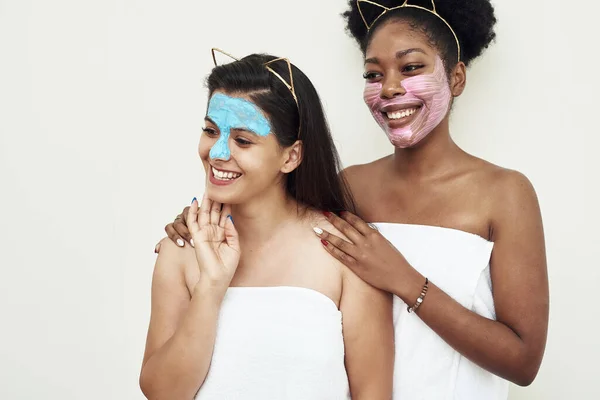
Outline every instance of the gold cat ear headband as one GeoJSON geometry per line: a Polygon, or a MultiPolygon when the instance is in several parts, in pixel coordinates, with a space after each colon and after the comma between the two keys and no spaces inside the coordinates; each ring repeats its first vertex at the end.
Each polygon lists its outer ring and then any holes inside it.
{"type": "MultiPolygon", "coordinates": [[[[265,68],[277,77],[290,91],[298,107],[298,100],[295,92],[291,62],[286,58],[276,58],[264,64],[265,68]],[[287,63],[290,79],[290,83],[286,82],[286,80],[278,73],[271,68],[270,65],[271,64],[280,61],[284,61],[287,63]]],[[[212,48],[211,51],[214,63],[215,66],[219,66],[216,59],[215,52],[218,52],[236,61],[239,61],[239,59],[224,51],[220,49],[216,48],[212,48]]]]}
{"type": "Polygon", "coordinates": [[[441,16],[437,13],[435,4],[434,0],[431,0],[432,8],[428,9],[420,6],[408,4],[408,0],[405,0],[402,5],[390,8],[382,5],[370,0],[356,0],[357,7],[363,21],[368,30],[372,29],[371,28],[378,19],[388,12],[391,11],[403,8],[414,8],[426,11],[434,15],[446,24],[452,33],[455,39],[457,45],[458,53],[458,61],[460,61],[461,57],[460,43],[457,36],[455,32],[449,23],[441,16]],[[370,24],[366,21],[361,8],[361,3],[366,3],[380,8],[382,11],[370,24]]]}

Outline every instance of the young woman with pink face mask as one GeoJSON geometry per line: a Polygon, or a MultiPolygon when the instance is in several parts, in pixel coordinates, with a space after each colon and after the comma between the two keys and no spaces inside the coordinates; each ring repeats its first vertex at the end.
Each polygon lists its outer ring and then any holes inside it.
{"type": "MultiPolygon", "coordinates": [[[[349,267],[368,284],[394,294],[394,316],[396,345],[394,399],[507,399],[509,381],[524,386],[533,382],[541,364],[547,336],[549,299],[544,237],[539,205],[532,184],[521,173],[500,167],[466,153],[452,140],[448,123],[453,99],[461,95],[466,85],[466,68],[494,39],[495,12],[488,0],[459,1],[350,0],[346,18],[348,31],[358,43],[364,55],[365,103],[394,147],[393,154],[368,164],[349,167],[344,172],[355,198],[358,216],[344,211],[338,215],[326,212],[327,219],[349,239],[345,240],[316,226],[315,235],[329,253],[349,267]]],[[[189,235],[183,219],[179,217],[165,228],[171,239],[184,247],[189,235]]]]}

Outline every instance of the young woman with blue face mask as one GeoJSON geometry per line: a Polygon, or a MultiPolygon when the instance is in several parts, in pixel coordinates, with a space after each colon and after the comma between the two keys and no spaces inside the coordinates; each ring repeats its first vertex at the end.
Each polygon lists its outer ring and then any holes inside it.
{"type": "Polygon", "coordinates": [[[308,78],[287,60],[265,55],[252,55],[240,60],[214,68],[207,80],[210,98],[198,151],[206,173],[206,188],[203,200],[194,199],[185,217],[195,246],[179,247],[165,239],[155,266],[152,288],[152,311],[140,381],[141,389],[149,399],[320,399],[324,400],[375,399],[387,400],[391,397],[394,353],[391,295],[367,284],[342,263],[329,255],[315,238],[313,228],[318,226],[341,235],[319,210],[339,211],[354,207],[344,182],[339,176],[338,158],[317,93],[308,78]]]}
{"type": "MultiPolygon", "coordinates": [[[[534,380],[541,364],[547,336],[549,298],[543,227],[537,198],[531,183],[521,173],[502,168],[466,153],[450,138],[449,119],[453,99],[461,95],[466,85],[466,68],[494,39],[495,12],[488,0],[458,1],[351,0],[346,14],[347,29],[358,43],[364,55],[365,101],[370,111],[394,147],[393,154],[370,163],[347,168],[342,174],[348,181],[356,202],[356,212],[326,212],[327,220],[346,236],[346,241],[322,225],[315,233],[327,251],[371,285],[394,294],[395,354],[394,399],[507,399],[508,381],[527,386],[534,380]]],[[[170,238],[182,245],[189,236],[183,223],[177,219],[166,228],[170,238]]]]}

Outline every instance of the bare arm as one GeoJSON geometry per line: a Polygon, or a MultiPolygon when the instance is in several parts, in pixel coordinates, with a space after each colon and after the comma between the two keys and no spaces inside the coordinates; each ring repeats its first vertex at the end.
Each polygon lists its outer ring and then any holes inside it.
{"type": "MultiPolygon", "coordinates": [[[[491,261],[493,291],[497,320],[493,321],[480,316],[463,307],[434,285],[431,285],[424,302],[417,312],[421,319],[456,350],[474,362],[493,373],[522,386],[529,385],[534,379],[540,367],[545,347],[548,326],[549,296],[543,229],[537,198],[532,186],[526,178],[518,173],[510,172],[503,178],[498,191],[499,197],[494,210],[493,230],[494,248],[491,261]]],[[[396,279],[393,291],[408,304],[412,305],[418,297],[425,278],[411,268],[410,273],[396,279]]]]}
{"type": "Polygon", "coordinates": [[[212,356],[216,331],[216,323],[223,294],[210,291],[197,285],[190,295],[184,276],[184,264],[190,262],[195,264],[196,260],[192,252],[177,248],[175,244],[167,240],[162,240],[162,247],[155,266],[152,288],[152,303],[151,318],[140,380],[140,386],[147,399],[193,399],[206,377],[212,356]]]}
{"type": "MultiPolygon", "coordinates": [[[[454,349],[486,370],[522,386],[529,385],[537,375],[544,352],[548,327],[549,293],[543,230],[539,206],[533,187],[525,177],[518,173],[505,171],[489,190],[495,190],[492,217],[494,248],[491,261],[493,291],[497,320],[487,319],[465,308],[431,283],[425,300],[417,312],[421,319],[454,349]]],[[[374,286],[397,295],[412,306],[420,294],[426,278],[410,266],[400,252],[379,233],[370,229],[364,221],[350,213],[343,213],[342,218],[330,214],[328,220],[353,242],[351,244],[326,231],[320,236],[331,244],[327,247],[331,254],[351,269],[364,280],[374,286]]]]}
{"type": "Polygon", "coordinates": [[[231,207],[211,200],[204,196],[201,207],[195,197],[192,202],[186,220],[195,244],[194,248],[179,249],[171,242],[165,239],[156,264],[153,284],[152,303],[152,313],[140,382],[142,390],[148,399],[193,399],[206,377],[212,357],[216,334],[216,326],[222,301],[239,262],[240,250],[237,231],[230,216],[231,207]],[[193,279],[188,288],[185,272],[186,265],[197,279],[193,279]]]}
{"type": "Polygon", "coordinates": [[[394,342],[392,308],[392,299],[391,295],[374,288],[363,281],[348,269],[344,268],[343,289],[340,306],[343,316],[343,329],[345,348],[345,362],[353,400],[389,400],[392,396],[392,389],[394,358],[394,342]]]}

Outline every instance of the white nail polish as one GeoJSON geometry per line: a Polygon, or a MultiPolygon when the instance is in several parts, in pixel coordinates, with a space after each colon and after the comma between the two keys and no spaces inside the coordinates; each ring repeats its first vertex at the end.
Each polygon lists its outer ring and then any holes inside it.
{"type": "Polygon", "coordinates": [[[314,227],[313,229],[316,234],[320,236],[321,235],[323,234],[323,230],[322,229],[318,227],[314,227]]]}
{"type": "Polygon", "coordinates": [[[194,247],[194,243],[193,239],[190,239],[190,243],[192,247],[194,247]]]}
{"type": "Polygon", "coordinates": [[[184,247],[184,241],[181,239],[177,239],[177,245],[180,247],[184,247]]]}

